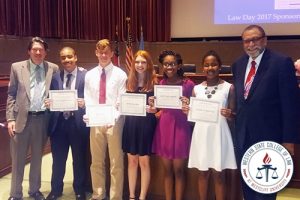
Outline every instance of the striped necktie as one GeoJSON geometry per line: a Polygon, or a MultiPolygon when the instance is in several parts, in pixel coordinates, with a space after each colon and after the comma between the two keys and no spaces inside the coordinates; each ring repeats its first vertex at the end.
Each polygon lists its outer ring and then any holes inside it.
{"type": "Polygon", "coordinates": [[[246,80],[244,87],[244,98],[247,99],[249,92],[255,76],[256,71],[255,64],[256,66],[256,62],[253,60],[251,63],[251,67],[246,80]]]}

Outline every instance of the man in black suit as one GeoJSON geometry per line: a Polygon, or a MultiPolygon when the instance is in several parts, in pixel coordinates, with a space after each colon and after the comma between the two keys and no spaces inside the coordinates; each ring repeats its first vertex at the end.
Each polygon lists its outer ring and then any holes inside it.
{"type": "MultiPolygon", "coordinates": [[[[50,88],[52,90],[77,90],[78,100],[78,110],[74,111],[60,112],[52,112],[51,115],[48,131],[50,135],[53,163],[52,167],[51,190],[50,194],[45,198],[48,200],[55,200],[62,195],[63,189],[63,180],[65,173],[66,162],[70,145],[72,151],[73,165],[73,173],[74,177],[73,184],[73,188],[76,195],[76,200],[82,200],[86,199],[85,192],[86,166],[87,147],[89,136],[89,130],[83,121],[83,115],[85,114],[84,103],[84,81],[86,72],[83,68],[77,67],[76,63],[77,61],[75,50],[69,47],[64,47],[60,52],[60,57],[63,68],[53,76],[50,88]]],[[[47,100],[46,105],[49,107],[51,100],[47,100]]]]}
{"type": "MultiPolygon", "coordinates": [[[[263,141],[272,141],[282,144],[292,154],[294,154],[294,143],[299,135],[299,109],[298,104],[299,99],[295,71],[291,58],[278,54],[266,48],[267,42],[267,38],[265,32],[262,27],[255,25],[250,25],[242,32],[243,46],[246,54],[239,58],[232,66],[237,103],[235,142],[238,166],[239,166],[243,155],[249,147],[258,142],[263,141]]],[[[276,194],[264,194],[258,193],[250,188],[243,181],[243,191],[245,200],[276,200],[276,194]]]]}

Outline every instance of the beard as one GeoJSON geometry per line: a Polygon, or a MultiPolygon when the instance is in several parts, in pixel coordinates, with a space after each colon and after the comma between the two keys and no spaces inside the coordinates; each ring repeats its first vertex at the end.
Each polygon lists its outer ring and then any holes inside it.
{"type": "Polygon", "coordinates": [[[248,55],[252,58],[254,59],[258,57],[264,50],[264,48],[262,47],[256,47],[254,50],[248,49],[245,50],[248,55]]]}

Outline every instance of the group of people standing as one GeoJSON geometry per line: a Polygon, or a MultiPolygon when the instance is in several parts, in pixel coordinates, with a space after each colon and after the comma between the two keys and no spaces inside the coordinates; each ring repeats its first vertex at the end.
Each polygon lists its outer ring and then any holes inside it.
{"type": "MultiPolygon", "coordinates": [[[[91,199],[96,200],[107,199],[105,171],[107,150],[109,155],[110,175],[110,190],[108,195],[111,200],[123,200],[124,164],[124,152],[128,156],[128,168],[129,195],[126,199],[146,199],[151,177],[150,164],[150,156],[154,153],[160,158],[164,172],[164,188],[166,200],[182,200],[184,196],[187,166],[198,170],[198,186],[200,200],[207,200],[209,176],[214,180],[216,200],[226,199],[224,169],[238,169],[243,155],[251,145],[261,141],[273,141],[282,144],[290,153],[294,155],[294,144],[299,138],[299,92],[293,63],[290,58],[280,55],[266,48],[268,38],[261,26],[250,25],[243,31],[242,36],[245,54],[232,65],[233,75],[233,85],[219,78],[219,74],[222,64],[220,56],[214,51],[207,52],[202,59],[202,66],[207,80],[197,85],[183,74],[181,55],[173,51],[165,50],[158,56],[163,72],[163,78],[158,82],[149,52],[140,49],[135,55],[127,77],[126,73],[112,64],[113,50],[111,42],[106,39],[98,41],[95,52],[99,65],[88,71],[76,65],[77,59],[75,50],[66,46],[59,52],[63,69],[59,70],[57,65],[44,60],[47,52],[47,44],[40,38],[34,37],[28,45],[29,60],[12,64],[8,91],[7,110],[8,131],[11,137],[12,173],[11,190],[9,200],[22,200],[22,183],[27,149],[30,147],[32,156],[31,161],[29,195],[36,200],[46,199],[40,191],[41,181],[41,161],[43,148],[49,132],[53,159],[51,191],[46,200],[56,200],[63,194],[63,179],[69,146],[71,146],[73,158],[74,179],[73,186],[77,200],[85,199],[86,160],[88,140],[90,141],[91,163],[90,167],[93,193],[91,199]],[[115,124],[87,128],[85,124],[89,122],[89,118],[84,114],[87,105],[108,104],[114,105],[117,111],[120,103],[120,94],[129,93],[147,94],[147,116],[123,116],[118,112],[114,113],[115,124]],[[202,122],[193,124],[186,119],[190,109],[190,97],[219,102],[221,106],[218,123],[202,122]],[[155,108],[154,88],[156,84],[182,86],[182,109],[155,108]],[[64,90],[76,88],[78,96],[78,110],[65,112],[48,112],[52,101],[48,97],[49,90],[64,90]],[[139,166],[141,173],[141,189],[137,196],[136,188],[139,166]],[[37,93],[36,87],[43,88],[37,93]]],[[[276,200],[276,194],[263,194],[253,191],[243,182],[242,187],[245,200],[276,200]]]]}

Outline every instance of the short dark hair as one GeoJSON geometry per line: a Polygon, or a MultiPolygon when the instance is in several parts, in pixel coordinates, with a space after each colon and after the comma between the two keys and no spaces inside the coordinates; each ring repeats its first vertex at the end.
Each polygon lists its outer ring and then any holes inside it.
{"type": "Polygon", "coordinates": [[[219,67],[223,66],[222,65],[222,62],[220,57],[216,51],[212,50],[211,50],[206,53],[205,54],[202,59],[202,66],[204,62],[204,60],[207,58],[205,57],[211,56],[215,57],[218,63],[219,67]]]}
{"type": "Polygon", "coordinates": [[[66,46],[62,48],[59,52],[59,54],[64,50],[68,50],[72,51],[72,52],[76,57],[76,52],[72,47],[66,46]]]}
{"type": "Polygon", "coordinates": [[[31,50],[33,45],[33,43],[37,42],[38,43],[42,44],[43,45],[45,50],[47,51],[48,49],[48,45],[42,38],[38,37],[33,37],[28,44],[28,50],[31,50]]]}
{"type": "MultiPolygon", "coordinates": [[[[178,65],[182,65],[183,61],[181,55],[171,50],[165,50],[161,52],[159,56],[159,61],[162,65],[163,63],[163,61],[166,56],[174,56],[176,60],[176,62],[178,65]]],[[[184,77],[184,72],[181,66],[177,71],[178,76],[180,77],[184,77]]],[[[167,76],[165,73],[163,74],[164,78],[167,78],[167,76]]]]}
{"type": "Polygon", "coordinates": [[[166,56],[171,55],[169,56],[174,56],[176,60],[176,62],[178,65],[182,64],[182,59],[181,55],[171,50],[165,50],[161,52],[159,56],[159,61],[162,65],[163,63],[163,61],[166,56]]]}
{"type": "Polygon", "coordinates": [[[248,31],[254,29],[258,29],[259,31],[262,35],[260,36],[265,37],[266,35],[266,34],[264,30],[261,26],[257,25],[253,24],[255,25],[250,25],[246,27],[242,33],[242,37],[243,35],[246,31],[248,31]]]}

